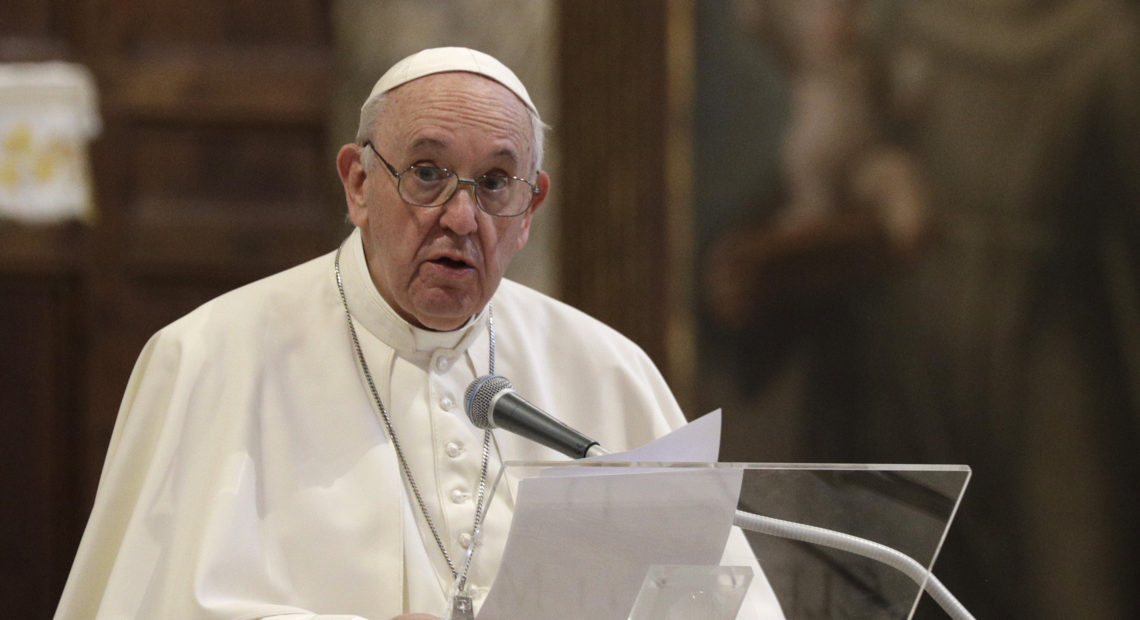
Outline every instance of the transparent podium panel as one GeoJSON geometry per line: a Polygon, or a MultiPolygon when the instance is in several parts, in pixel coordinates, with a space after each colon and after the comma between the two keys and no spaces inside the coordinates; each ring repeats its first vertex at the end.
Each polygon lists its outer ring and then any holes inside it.
{"type": "Polygon", "coordinates": [[[926,583],[971,473],[963,466],[572,462],[507,462],[501,470],[488,499],[491,514],[511,514],[509,530],[492,541],[476,533],[471,557],[487,552],[498,566],[477,618],[588,618],[592,620],[640,618],[794,618],[911,618],[924,588],[940,585],[926,583]]]}

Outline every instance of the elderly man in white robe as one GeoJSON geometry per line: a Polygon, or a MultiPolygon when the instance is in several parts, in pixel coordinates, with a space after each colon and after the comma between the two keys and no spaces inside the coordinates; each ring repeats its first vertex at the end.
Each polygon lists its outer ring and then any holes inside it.
{"type": "MultiPolygon", "coordinates": [[[[502,277],[515,252],[525,246],[533,216],[548,194],[551,180],[541,169],[543,125],[525,88],[509,69],[485,53],[440,47],[405,58],[382,77],[363,106],[357,141],[341,148],[336,160],[355,230],[336,251],[213,300],[157,333],[144,348],[127,387],[101,478],[97,498],[56,618],[256,619],[429,617],[446,613],[456,573],[478,525],[489,541],[505,539],[511,507],[496,501],[478,524],[484,492],[505,459],[546,460],[563,458],[546,448],[510,434],[479,430],[463,415],[463,389],[478,376],[493,372],[509,377],[520,393],[615,450],[640,445],[683,424],[685,419],[657,369],[638,347],[609,328],[570,307],[502,277]]],[[[502,547],[486,546],[468,573],[467,590],[478,609],[493,579],[502,547]]]]}

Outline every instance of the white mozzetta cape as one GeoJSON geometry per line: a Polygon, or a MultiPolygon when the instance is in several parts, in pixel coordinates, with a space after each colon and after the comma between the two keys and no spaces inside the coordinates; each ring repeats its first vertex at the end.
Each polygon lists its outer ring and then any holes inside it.
{"type": "MultiPolygon", "coordinates": [[[[442,612],[451,576],[416,507],[407,500],[397,461],[353,354],[330,254],[214,299],[156,334],[142,351],[125,393],[90,519],[56,618],[246,619],[288,614],[386,619],[405,611],[442,612]]],[[[473,518],[483,436],[464,417],[462,399],[468,382],[488,371],[487,311],[456,332],[438,333],[413,328],[395,314],[374,289],[366,269],[358,232],[345,242],[341,265],[346,293],[365,355],[417,482],[455,562],[460,564],[473,518]]],[[[497,339],[496,371],[510,379],[521,395],[615,451],[640,445],[684,423],[683,415],[657,369],[640,349],[608,327],[563,304],[505,279],[492,300],[497,339]]],[[[500,506],[488,516],[487,544],[470,577],[480,601],[499,558],[494,541],[506,534],[509,506],[500,506]]],[[[561,459],[565,457],[498,430],[490,479],[503,459],[561,459]]]]}

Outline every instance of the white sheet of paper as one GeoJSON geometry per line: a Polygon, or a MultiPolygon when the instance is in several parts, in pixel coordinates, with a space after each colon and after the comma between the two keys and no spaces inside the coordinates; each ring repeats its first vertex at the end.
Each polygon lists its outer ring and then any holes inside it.
{"type": "MultiPolygon", "coordinates": [[[[729,468],[657,469],[648,470],[605,468],[599,473],[592,468],[570,467],[574,475],[535,476],[520,481],[510,532],[496,580],[479,613],[480,620],[507,618],[604,620],[626,618],[649,567],[656,564],[718,565],[728,537],[741,486],[742,470],[729,468]]],[[[716,461],[719,443],[720,417],[718,410],[638,449],[594,459],[615,462],[716,461]]]]}
{"type": "Polygon", "coordinates": [[[722,413],[719,408],[679,428],[640,447],[621,453],[590,457],[587,461],[631,462],[718,462],[722,413]]]}
{"type": "MultiPolygon", "coordinates": [[[[591,462],[596,463],[612,462],[619,463],[710,463],[718,461],[721,426],[721,410],[719,408],[655,440],[628,451],[591,457],[568,463],[562,467],[553,467],[542,471],[540,475],[546,477],[559,477],[585,475],[600,475],[631,472],[629,468],[574,467],[573,463],[591,462]]],[[[516,482],[509,482],[512,494],[517,494],[516,482]]]]}

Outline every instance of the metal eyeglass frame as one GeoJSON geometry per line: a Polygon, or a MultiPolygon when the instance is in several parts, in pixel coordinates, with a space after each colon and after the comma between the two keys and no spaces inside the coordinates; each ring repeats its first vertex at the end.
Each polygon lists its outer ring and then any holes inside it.
{"type": "Polygon", "coordinates": [[[469,185],[472,189],[472,194],[479,209],[487,214],[497,217],[517,217],[526,213],[534,203],[534,199],[541,191],[535,184],[525,179],[510,175],[501,175],[506,178],[524,183],[530,188],[531,197],[524,208],[517,213],[504,214],[491,212],[484,207],[477,191],[480,180],[490,175],[485,175],[472,179],[463,178],[450,169],[433,166],[421,166],[414,163],[402,172],[398,172],[378,151],[372,142],[368,139],[363,145],[369,147],[389,171],[397,180],[397,192],[401,199],[414,206],[426,208],[440,207],[447,203],[458,191],[461,185],[469,185]],[[433,168],[454,177],[457,181],[451,192],[442,200],[435,204],[426,204],[418,203],[408,199],[402,191],[403,176],[413,169],[428,167],[433,168]]]}

